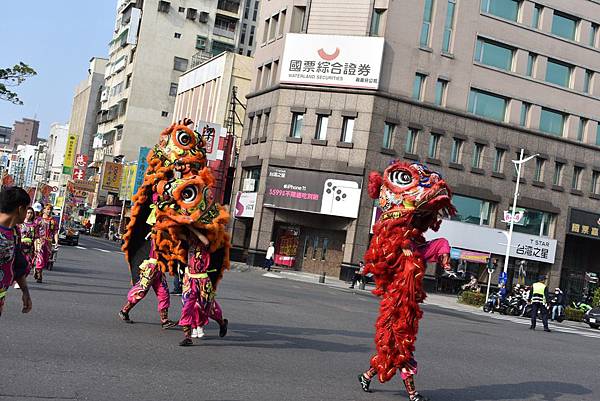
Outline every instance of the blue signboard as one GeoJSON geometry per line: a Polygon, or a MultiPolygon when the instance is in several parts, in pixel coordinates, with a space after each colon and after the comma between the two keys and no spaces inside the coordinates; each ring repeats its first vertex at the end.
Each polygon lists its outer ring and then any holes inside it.
{"type": "Polygon", "coordinates": [[[133,194],[136,194],[138,189],[143,183],[145,173],[148,167],[148,163],[147,158],[150,148],[148,147],[140,147],[139,157],[138,158],[136,175],[134,188],[133,189],[133,194]]]}
{"type": "Polygon", "coordinates": [[[505,272],[501,272],[499,275],[498,284],[502,283],[506,284],[507,282],[507,273],[505,272]]]}

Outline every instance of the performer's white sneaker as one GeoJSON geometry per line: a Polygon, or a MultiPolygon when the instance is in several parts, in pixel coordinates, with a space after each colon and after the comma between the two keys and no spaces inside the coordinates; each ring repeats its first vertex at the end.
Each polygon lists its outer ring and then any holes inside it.
{"type": "Polygon", "coordinates": [[[16,289],[20,289],[20,287],[18,283],[16,281],[14,284],[14,288],[16,289]]]}
{"type": "Polygon", "coordinates": [[[194,338],[198,338],[198,332],[196,328],[193,328],[192,331],[191,337],[194,338]]]}
{"type": "Polygon", "coordinates": [[[197,337],[195,338],[201,338],[205,336],[205,335],[204,331],[202,327],[198,327],[196,331],[197,337]]]}

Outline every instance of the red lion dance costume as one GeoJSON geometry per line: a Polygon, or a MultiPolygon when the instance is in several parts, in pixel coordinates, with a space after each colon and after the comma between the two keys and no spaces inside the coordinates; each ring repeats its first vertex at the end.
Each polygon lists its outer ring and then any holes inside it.
{"type": "Polygon", "coordinates": [[[439,174],[418,163],[410,164],[396,160],[385,170],[382,176],[374,171],[369,175],[368,191],[371,198],[378,199],[383,214],[373,228],[374,234],[365,256],[365,273],[373,273],[376,287],[373,293],[381,298],[379,314],[377,319],[375,340],[377,352],[371,359],[371,368],[359,376],[359,381],[364,391],[369,391],[370,380],[376,375],[381,382],[388,382],[399,370],[411,401],[426,401],[427,399],[416,391],[413,378],[417,371],[417,364],[413,357],[419,320],[423,316],[419,305],[426,297],[422,283],[426,267],[425,261],[435,261],[440,263],[446,271],[450,271],[448,242],[443,238],[427,242],[422,234],[429,229],[438,230],[441,223],[441,217],[456,214],[451,202],[451,191],[439,174]]]}
{"type": "MultiPolygon", "coordinates": [[[[225,269],[229,268],[229,237],[225,230],[230,215],[225,209],[214,201],[212,194],[214,179],[210,170],[206,165],[206,142],[199,133],[188,128],[194,122],[187,119],[180,123],[172,125],[161,133],[159,142],[148,155],[149,166],[145,174],[143,183],[133,199],[134,203],[123,247],[130,269],[134,285],[128,293],[127,301],[119,312],[120,319],[131,323],[129,312],[152,288],[157,295],[162,328],[174,327],[176,323],[168,320],[169,296],[165,273],[175,275],[178,269],[187,271],[190,264],[195,276],[203,278],[203,291],[195,291],[189,299],[200,304],[185,308],[191,315],[184,321],[205,322],[207,318],[206,314],[212,312],[211,317],[221,325],[220,335],[224,336],[227,330],[227,320],[222,318],[220,308],[214,299],[216,289],[225,269]],[[195,257],[198,249],[202,249],[203,270],[199,273],[195,257]]],[[[184,324],[186,339],[191,328],[184,324]]]]}

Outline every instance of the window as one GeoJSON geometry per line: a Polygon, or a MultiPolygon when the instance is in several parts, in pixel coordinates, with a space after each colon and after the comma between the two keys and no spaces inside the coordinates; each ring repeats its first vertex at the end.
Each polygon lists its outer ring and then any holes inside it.
{"type": "Polygon", "coordinates": [[[410,128],[409,126],[408,130],[406,142],[405,147],[405,151],[406,153],[415,154],[416,152],[416,148],[417,138],[419,130],[415,128],[410,128]]]}
{"type": "Polygon", "coordinates": [[[471,89],[469,98],[468,111],[474,114],[499,121],[504,121],[505,119],[507,102],[506,98],[495,95],[474,89],[471,89]]]}
{"type": "Polygon", "coordinates": [[[600,180],[600,172],[598,171],[593,171],[592,174],[591,188],[591,192],[594,194],[599,194],[600,188],[599,182],[600,180]]]}
{"type": "Polygon", "coordinates": [[[564,164],[559,162],[555,162],[555,168],[553,178],[553,185],[558,186],[562,185],[562,175],[564,164]]]}
{"type": "Polygon", "coordinates": [[[372,16],[370,29],[369,34],[371,36],[379,36],[380,34],[380,29],[381,23],[385,10],[383,9],[374,9],[373,12],[372,16]]]}
{"type": "Polygon", "coordinates": [[[475,53],[475,60],[483,64],[509,71],[512,71],[514,48],[484,39],[478,37],[475,53]]]}
{"type": "Polygon", "coordinates": [[[322,249],[321,260],[324,261],[326,260],[326,255],[328,247],[328,238],[323,238],[323,247],[322,249]]]}
{"type": "MultiPolygon", "coordinates": [[[[550,227],[554,220],[554,215],[547,212],[537,210],[529,209],[517,208],[517,211],[523,211],[523,216],[521,220],[513,225],[513,231],[538,236],[543,236],[548,237],[550,232],[550,227]]],[[[512,211],[512,206],[508,209],[512,211]]]]}
{"type": "Polygon", "coordinates": [[[320,140],[326,140],[329,116],[319,114],[317,117],[317,122],[315,134],[315,139],[320,140]]]}
{"type": "Polygon", "coordinates": [[[532,27],[538,29],[540,29],[540,19],[542,12],[543,7],[539,4],[535,4],[533,11],[532,22],[532,27]]]}
{"type": "Polygon", "coordinates": [[[413,91],[412,98],[418,100],[422,100],[423,95],[426,76],[425,74],[417,73],[416,73],[414,82],[413,87],[413,91]]]}
{"type": "Polygon", "coordinates": [[[233,45],[215,40],[213,40],[211,51],[211,55],[215,56],[228,51],[233,52],[235,48],[234,47],[233,45]]]}
{"type": "Polygon", "coordinates": [[[457,210],[456,215],[451,218],[453,220],[471,224],[489,226],[492,220],[493,204],[488,201],[461,195],[454,195],[452,198],[452,202],[457,210]]]}
{"type": "Polygon", "coordinates": [[[575,40],[577,28],[579,21],[577,18],[569,15],[554,11],[552,23],[551,33],[569,40],[575,40]]]}
{"type": "Polygon", "coordinates": [[[162,111],[161,114],[162,117],[168,117],[168,112],[166,111],[162,111]]]}
{"type": "Polygon", "coordinates": [[[420,40],[420,45],[424,47],[429,47],[430,42],[431,30],[432,26],[433,4],[434,0],[425,0],[423,20],[421,31],[420,40]]]}
{"type": "Polygon", "coordinates": [[[341,141],[351,143],[352,141],[355,118],[347,117],[343,117],[342,132],[341,137],[341,141]]]}
{"type": "Polygon", "coordinates": [[[583,91],[585,93],[590,93],[591,89],[591,84],[593,79],[594,73],[594,72],[589,70],[585,70],[584,80],[583,91]]]}
{"type": "Polygon", "coordinates": [[[481,11],[487,13],[503,18],[514,21],[517,21],[520,6],[519,1],[515,0],[481,0],[481,11]]]}
{"type": "Polygon", "coordinates": [[[391,123],[385,122],[384,126],[383,139],[382,147],[387,149],[391,149],[393,145],[393,138],[395,130],[396,125],[391,123]]]}
{"type": "Polygon", "coordinates": [[[282,10],[280,13],[279,30],[279,36],[283,36],[285,28],[286,12],[286,10],[282,10]]]}
{"type": "Polygon", "coordinates": [[[247,138],[248,142],[250,140],[252,136],[252,132],[254,120],[254,117],[249,117],[248,128],[247,134],[247,138]]]}
{"type": "Polygon", "coordinates": [[[256,124],[255,133],[254,137],[258,138],[261,126],[262,114],[256,116],[256,124]]]}
{"type": "Polygon", "coordinates": [[[187,10],[186,17],[187,19],[194,20],[196,19],[198,13],[197,9],[192,8],[188,8],[187,10]]]}
{"type": "Polygon", "coordinates": [[[131,78],[132,74],[128,74],[126,78],[126,83],[125,87],[128,88],[130,87],[131,83],[131,78]]]}
{"type": "Polygon", "coordinates": [[[495,156],[494,158],[493,171],[499,173],[503,172],[503,168],[504,160],[505,150],[500,148],[496,148],[495,156]]]}
{"type": "Polygon", "coordinates": [[[240,34],[240,42],[241,44],[245,43],[246,33],[247,29],[247,25],[245,22],[242,26],[240,34]]]}
{"type": "Polygon", "coordinates": [[[262,42],[265,43],[267,42],[269,32],[270,28],[270,20],[268,17],[265,21],[263,35],[262,42]]]}
{"type": "Polygon", "coordinates": [[[245,1],[244,11],[243,18],[244,19],[248,19],[249,17],[250,3],[252,2],[248,1],[245,1]]]}
{"type": "Polygon", "coordinates": [[[184,58],[176,57],[174,57],[174,65],[173,69],[177,71],[181,71],[183,72],[187,70],[188,64],[188,60],[184,58]]]}
{"type": "Polygon", "coordinates": [[[179,33],[175,32],[174,34],[174,38],[178,39],[181,38],[181,33],[179,33]]]}
{"type": "Polygon", "coordinates": [[[538,158],[535,159],[536,161],[533,180],[538,182],[542,182],[544,179],[544,168],[545,160],[538,157],[538,158]]]}
{"type": "Polygon", "coordinates": [[[435,98],[435,104],[439,106],[443,106],[445,103],[446,98],[447,84],[449,82],[443,79],[438,79],[436,83],[435,98]]]}
{"type": "Polygon", "coordinates": [[[290,32],[295,33],[299,33],[303,31],[303,27],[306,10],[306,6],[293,6],[292,17],[290,27],[290,32]]]}
{"type": "Polygon", "coordinates": [[[588,120],[584,118],[580,118],[579,121],[577,134],[577,138],[575,138],[579,141],[583,141],[584,135],[588,120]]]}
{"type": "Polygon", "coordinates": [[[438,152],[439,144],[441,137],[441,135],[436,133],[431,133],[430,136],[429,146],[428,153],[428,157],[433,159],[437,159],[438,157],[438,152]]]}
{"type": "Polygon", "coordinates": [[[452,163],[461,163],[461,155],[462,147],[464,142],[463,140],[458,138],[454,138],[453,141],[451,150],[450,161],[452,163]]]}
{"type": "Polygon", "coordinates": [[[158,11],[168,13],[170,9],[170,2],[161,0],[161,1],[158,2],[158,11]]]}
{"type": "Polygon", "coordinates": [[[169,96],[176,96],[177,94],[178,84],[176,83],[171,83],[170,86],[169,92],[169,96]]]}
{"type": "Polygon", "coordinates": [[[271,17],[270,28],[268,39],[271,40],[275,39],[276,35],[277,28],[279,19],[279,14],[277,14],[271,17]]]}
{"type": "MultiPolygon", "coordinates": [[[[252,46],[253,45],[255,30],[255,26],[251,26],[250,29],[250,34],[248,42],[248,46],[252,46]]],[[[247,55],[250,56],[250,54],[247,55]]]]}
{"type": "Polygon", "coordinates": [[[600,146],[600,122],[597,123],[596,138],[596,145],[600,146]]]}
{"type": "Polygon", "coordinates": [[[573,66],[558,61],[553,59],[548,59],[545,81],[566,87],[570,87],[572,70],[573,70],[573,66]]]}
{"type": "Polygon", "coordinates": [[[254,185],[253,189],[248,192],[254,192],[258,191],[260,180],[261,167],[254,167],[252,168],[243,169],[242,171],[241,190],[243,190],[244,186],[244,180],[248,179],[253,180],[254,180],[254,185]]]}
{"type": "Polygon", "coordinates": [[[255,86],[255,90],[257,90],[261,89],[261,84],[263,67],[262,66],[257,68],[257,76],[255,86]]]}
{"type": "Polygon", "coordinates": [[[273,85],[275,85],[278,78],[278,69],[279,61],[277,60],[272,63],[271,83],[273,85]]]}
{"type": "Polygon", "coordinates": [[[301,138],[301,134],[303,125],[304,114],[302,113],[298,113],[294,112],[293,114],[292,112],[292,120],[290,132],[290,137],[297,138],[301,138]]]}
{"type": "Polygon", "coordinates": [[[313,240],[313,246],[312,259],[315,260],[316,260],[317,255],[318,247],[319,238],[317,237],[316,236],[313,240]]]}
{"type": "Polygon", "coordinates": [[[259,1],[255,1],[254,6],[252,21],[255,22],[257,21],[257,17],[259,8],[259,1]]]}
{"type": "Polygon", "coordinates": [[[445,53],[452,53],[452,46],[454,26],[454,18],[456,6],[456,0],[448,0],[447,11],[444,29],[444,33],[442,47],[442,51],[445,53]]]}
{"type": "Polygon", "coordinates": [[[573,172],[572,180],[571,184],[571,188],[575,190],[580,190],[580,182],[581,174],[583,170],[583,168],[574,165],[573,172]]]}
{"type": "Polygon", "coordinates": [[[472,161],[472,167],[475,168],[481,168],[481,162],[482,156],[484,149],[484,145],[482,144],[475,143],[474,145],[474,149],[472,161]]]}
{"type": "Polygon", "coordinates": [[[595,47],[598,34],[599,27],[598,24],[592,23],[591,26],[589,34],[589,40],[588,44],[593,47],[595,47]]]}
{"type": "Polygon", "coordinates": [[[524,127],[526,127],[528,122],[528,118],[531,105],[531,104],[526,102],[522,102],[521,106],[520,115],[520,119],[519,124],[524,127]]]}
{"type": "Polygon", "coordinates": [[[182,13],[185,12],[185,7],[179,7],[178,10],[178,12],[182,13]]]}
{"type": "Polygon", "coordinates": [[[540,119],[539,129],[544,132],[557,136],[562,136],[564,128],[565,116],[560,112],[545,108],[542,108],[541,112],[540,119]]]}
{"type": "Polygon", "coordinates": [[[526,75],[530,77],[534,77],[534,73],[537,61],[537,55],[533,53],[529,53],[528,56],[526,75]]]}
{"type": "Polygon", "coordinates": [[[267,139],[269,121],[270,117],[270,113],[266,113],[264,114],[263,133],[263,137],[267,139]]]}

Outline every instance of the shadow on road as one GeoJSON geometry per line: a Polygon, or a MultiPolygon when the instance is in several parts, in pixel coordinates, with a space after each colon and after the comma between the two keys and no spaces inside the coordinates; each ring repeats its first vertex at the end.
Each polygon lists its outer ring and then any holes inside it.
{"type": "Polygon", "coordinates": [[[505,384],[495,384],[467,387],[460,389],[439,389],[431,391],[427,391],[424,395],[438,401],[482,401],[505,400],[527,400],[532,398],[536,400],[551,401],[555,401],[564,396],[570,401],[579,400],[581,399],[572,397],[587,395],[593,393],[589,389],[578,384],[544,381],[534,381],[530,382],[505,384]]]}

